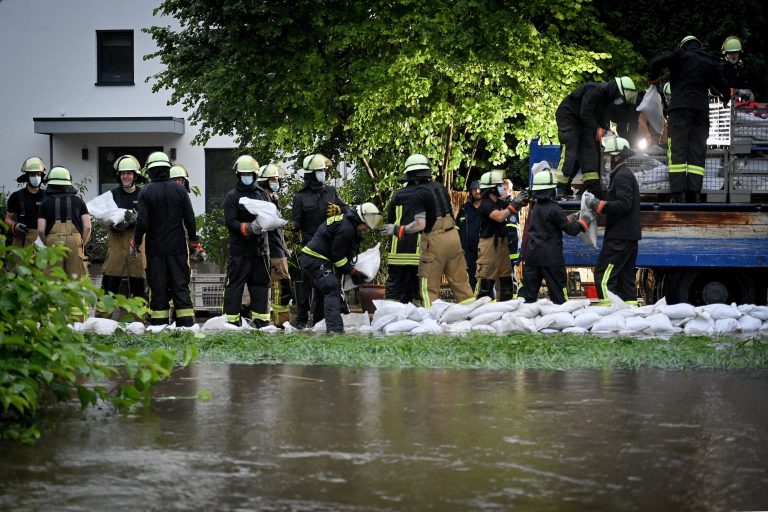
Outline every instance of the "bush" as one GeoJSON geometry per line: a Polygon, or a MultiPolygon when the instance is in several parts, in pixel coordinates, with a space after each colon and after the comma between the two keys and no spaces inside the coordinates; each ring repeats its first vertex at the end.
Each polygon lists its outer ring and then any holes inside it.
{"type": "MultiPolygon", "coordinates": [[[[121,410],[149,400],[153,385],[170,376],[177,358],[176,353],[165,349],[156,349],[149,353],[106,345],[93,345],[86,342],[82,334],[68,328],[86,308],[98,305],[109,313],[120,307],[129,315],[142,315],[147,311],[144,299],[129,299],[123,296],[106,295],[92,285],[88,278],[70,279],[60,267],[52,267],[63,258],[67,249],[62,246],[39,249],[33,246],[25,248],[6,247],[4,237],[0,236],[0,261],[12,268],[0,276],[0,416],[0,438],[30,443],[40,436],[35,420],[38,407],[43,404],[64,401],[77,397],[82,407],[105,402],[121,410]]],[[[187,364],[196,358],[196,348],[187,348],[183,356],[183,365],[187,364]]]]}

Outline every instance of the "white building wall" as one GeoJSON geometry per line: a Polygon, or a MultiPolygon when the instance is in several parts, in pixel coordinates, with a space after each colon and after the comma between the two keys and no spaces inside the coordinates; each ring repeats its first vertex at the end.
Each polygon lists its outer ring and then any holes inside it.
{"type": "MultiPolygon", "coordinates": [[[[190,173],[190,181],[203,191],[203,197],[191,197],[197,214],[204,212],[204,149],[190,144],[198,130],[185,121],[185,135],[163,134],[87,134],[53,135],[53,162],[50,161],[49,135],[34,134],[33,117],[187,117],[179,106],[168,106],[170,91],[153,92],[145,79],[161,70],[158,60],[144,61],[142,57],[156,50],[151,37],[140,30],[146,26],[176,24],[174,19],[153,17],[152,12],[160,0],[0,0],[0,136],[0,185],[11,191],[17,188],[16,179],[22,160],[31,155],[40,155],[49,166],[62,165],[70,169],[76,182],[84,173],[92,173],[92,180],[86,200],[97,195],[98,146],[163,146],[165,150],[176,149],[176,162],[185,165],[190,173]],[[97,30],[134,30],[134,86],[97,86],[97,30]],[[89,160],[83,160],[80,153],[83,148],[89,148],[89,160]]],[[[205,146],[211,148],[228,148],[236,146],[229,137],[216,137],[205,146]]]]}

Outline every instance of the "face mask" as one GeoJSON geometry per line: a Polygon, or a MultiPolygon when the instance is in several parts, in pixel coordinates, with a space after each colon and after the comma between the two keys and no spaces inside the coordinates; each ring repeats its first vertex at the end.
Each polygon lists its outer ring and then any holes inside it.
{"type": "Polygon", "coordinates": [[[271,190],[274,192],[278,191],[280,187],[279,183],[270,182],[269,185],[271,190]]]}
{"type": "Polygon", "coordinates": [[[29,178],[29,183],[32,187],[36,187],[40,186],[41,181],[41,177],[37,176],[33,176],[29,178]]]}
{"type": "Polygon", "coordinates": [[[498,186],[497,189],[498,194],[496,194],[500,197],[503,196],[505,192],[505,188],[502,186],[498,186]]]}
{"type": "Polygon", "coordinates": [[[326,175],[325,171],[315,171],[315,176],[317,181],[321,183],[323,183],[325,180],[326,175]]]}
{"type": "Polygon", "coordinates": [[[254,181],[254,177],[251,175],[242,175],[240,179],[244,186],[250,186],[252,185],[254,181]]]}

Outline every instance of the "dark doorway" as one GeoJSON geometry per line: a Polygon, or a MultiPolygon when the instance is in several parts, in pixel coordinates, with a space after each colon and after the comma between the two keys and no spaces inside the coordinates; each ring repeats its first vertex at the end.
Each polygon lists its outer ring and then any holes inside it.
{"type": "Polygon", "coordinates": [[[155,147],[99,147],[98,153],[98,195],[117,187],[117,181],[113,165],[116,159],[124,155],[133,155],[143,165],[150,153],[157,151],[164,151],[162,146],[155,147]]]}
{"type": "Polygon", "coordinates": [[[233,166],[238,156],[237,148],[225,149],[213,149],[205,148],[205,168],[206,172],[205,185],[205,200],[206,212],[210,212],[215,209],[222,208],[223,199],[227,192],[235,186],[236,182],[233,166]]]}

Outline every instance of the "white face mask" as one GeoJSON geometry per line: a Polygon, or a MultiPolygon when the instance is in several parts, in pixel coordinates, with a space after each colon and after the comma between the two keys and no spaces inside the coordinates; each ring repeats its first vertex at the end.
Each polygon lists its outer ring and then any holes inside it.
{"type": "Polygon", "coordinates": [[[319,183],[323,183],[325,180],[326,175],[325,171],[315,171],[315,177],[316,179],[319,183]]]}
{"type": "Polygon", "coordinates": [[[254,181],[254,177],[251,175],[242,175],[240,178],[241,182],[246,186],[250,186],[252,185],[254,181]]]}
{"type": "Polygon", "coordinates": [[[278,191],[280,187],[279,183],[270,182],[269,185],[270,189],[274,192],[278,191]]]}
{"type": "Polygon", "coordinates": [[[41,182],[41,177],[37,176],[33,176],[28,179],[29,183],[32,187],[36,187],[40,186],[41,182]]]}
{"type": "Polygon", "coordinates": [[[497,189],[497,195],[500,197],[504,195],[505,191],[505,187],[501,186],[498,186],[497,189]]]}

